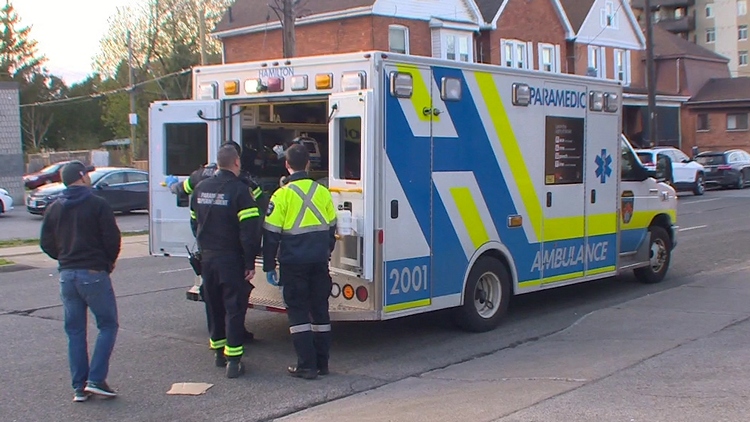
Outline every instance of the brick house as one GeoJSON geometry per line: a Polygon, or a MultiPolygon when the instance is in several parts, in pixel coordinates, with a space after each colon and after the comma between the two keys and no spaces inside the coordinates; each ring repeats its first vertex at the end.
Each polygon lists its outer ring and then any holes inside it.
{"type": "MultiPolygon", "coordinates": [[[[458,61],[474,62],[476,57],[474,38],[480,29],[481,16],[477,4],[472,0],[314,0],[306,3],[296,22],[297,56],[305,56],[373,50],[391,51],[424,56],[440,57],[458,61]]],[[[228,9],[211,35],[221,40],[223,47],[223,62],[230,63],[278,58],[282,56],[282,41],[281,26],[275,14],[268,5],[268,0],[238,0],[228,9]]]]}
{"type": "MultiPolygon", "coordinates": [[[[654,26],[654,57],[656,77],[656,108],[657,117],[656,124],[657,138],[653,144],[675,146],[689,154],[696,141],[696,116],[690,113],[686,105],[691,98],[698,93],[711,78],[729,78],[728,59],[689,41],[662,28],[654,26]]],[[[644,122],[647,115],[647,93],[644,77],[641,82],[627,87],[624,96],[623,131],[635,143],[646,145],[650,142],[642,135],[645,128],[644,122]]],[[[635,73],[646,74],[645,53],[641,53],[638,58],[639,64],[635,73]]]]}
{"type": "Polygon", "coordinates": [[[561,5],[558,0],[477,0],[477,4],[486,23],[482,32],[477,41],[478,61],[508,67],[541,70],[563,73],[568,73],[567,52],[567,41],[573,38],[573,30],[561,5]]]}
{"type": "Polygon", "coordinates": [[[694,126],[683,127],[685,132],[691,131],[694,135],[694,144],[701,150],[724,150],[734,148],[750,150],[750,134],[748,120],[750,112],[750,77],[740,77],[736,78],[718,78],[709,80],[686,104],[694,126]]]}

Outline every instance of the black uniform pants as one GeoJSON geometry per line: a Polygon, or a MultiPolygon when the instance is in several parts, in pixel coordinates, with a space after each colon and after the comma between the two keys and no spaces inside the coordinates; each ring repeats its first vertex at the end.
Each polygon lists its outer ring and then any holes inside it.
{"type": "Polygon", "coordinates": [[[237,254],[203,252],[202,265],[203,293],[210,336],[210,348],[217,350],[223,348],[225,356],[231,360],[239,360],[244,352],[243,346],[245,333],[244,323],[248,304],[248,296],[252,287],[244,278],[244,263],[242,257],[237,254]]]}
{"type": "Polygon", "coordinates": [[[279,269],[280,283],[283,288],[283,296],[287,309],[290,331],[298,360],[297,368],[310,370],[327,368],[331,343],[331,329],[329,311],[329,300],[332,284],[327,262],[311,264],[281,264],[279,269]]]}

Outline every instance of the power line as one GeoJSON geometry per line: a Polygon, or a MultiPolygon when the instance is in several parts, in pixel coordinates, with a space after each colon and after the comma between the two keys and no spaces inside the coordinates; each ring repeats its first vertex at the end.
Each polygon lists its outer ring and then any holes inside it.
{"type": "MultiPolygon", "coordinates": [[[[40,102],[24,104],[20,105],[21,108],[40,106],[49,106],[80,101],[85,101],[92,100],[124,92],[128,92],[131,88],[130,86],[120,88],[103,92],[80,96],[40,102]]],[[[191,68],[188,68],[145,81],[131,85],[134,88],[175,76],[183,75],[191,72],[191,68]]]]}

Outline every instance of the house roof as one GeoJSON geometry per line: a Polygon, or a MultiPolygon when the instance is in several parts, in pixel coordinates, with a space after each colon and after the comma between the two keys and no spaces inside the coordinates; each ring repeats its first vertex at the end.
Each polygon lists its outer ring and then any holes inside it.
{"type": "Polygon", "coordinates": [[[559,0],[566,14],[574,32],[578,33],[582,25],[592,8],[596,0],[559,0]]]}
{"type": "Polygon", "coordinates": [[[708,81],[700,90],[700,91],[689,100],[688,104],[707,103],[746,102],[750,102],[750,77],[736,77],[734,78],[715,78],[708,81]]]}
{"type": "MultiPolygon", "coordinates": [[[[215,33],[238,29],[270,22],[278,22],[278,18],[269,5],[274,3],[268,0],[237,0],[227,9],[222,18],[217,24],[213,32],[215,33]]],[[[301,17],[333,12],[338,12],[363,7],[372,7],[376,0],[312,0],[303,2],[303,6],[299,12],[297,17],[301,17]]]]}
{"type": "Polygon", "coordinates": [[[701,60],[712,61],[729,62],[729,59],[714,52],[689,41],[662,28],[658,26],[653,26],[654,44],[654,59],[684,58],[691,58],[701,60]]]}
{"type": "Polygon", "coordinates": [[[502,5],[509,0],[474,0],[478,7],[485,22],[490,24],[494,19],[502,5]]]}

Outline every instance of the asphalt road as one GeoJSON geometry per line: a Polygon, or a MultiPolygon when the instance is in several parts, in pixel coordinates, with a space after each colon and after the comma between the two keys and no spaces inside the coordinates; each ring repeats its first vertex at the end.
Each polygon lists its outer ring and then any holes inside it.
{"type": "MultiPolygon", "coordinates": [[[[247,325],[258,337],[245,359],[250,371],[243,379],[227,380],[215,366],[207,344],[202,304],[185,301],[184,291],[193,281],[185,262],[179,259],[141,258],[120,261],[114,276],[121,326],[108,381],[122,394],[115,400],[97,400],[84,404],[71,404],[65,340],[56,276],[51,269],[35,269],[13,273],[0,273],[0,357],[0,377],[5,381],[0,393],[0,421],[72,420],[187,421],[246,421],[267,420],[352,394],[517,345],[534,342],[568,327],[585,314],[696,280],[706,271],[745,262],[750,258],[748,211],[750,207],[750,189],[711,192],[702,197],[681,196],[678,213],[679,241],[667,279],[659,285],[642,285],[628,276],[523,296],[512,301],[508,319],[494,332],[479,334],[462,333],[451,324],[447,311],[382,323],[334,323],[335,342],[332,350],[331,376],[310,383],[288,377],[284,368],[295,360],[283,315],[249,311],[247,325]],[[206,382],[215,384],[205,395],[194,397],[165,395],[174,382],[206,382]]],[[[91,325],[91,342],[96,332],[91,325]]]]}
{"type": "MultiPolygon", "coordinates": [[[[12,211],[0,215],[0,240],[19,239],[31,239],[38,238],[41,226],[42,216],[38,216],[28,213],[24,207],[16,206],[12,211]]],[[[133,212],[135,213],[125,215],[121,214],[116,214],[116,218],[121,231],[126,232],[139,232],[148,230],[149,222],[147,212],[133,212]]]]}

